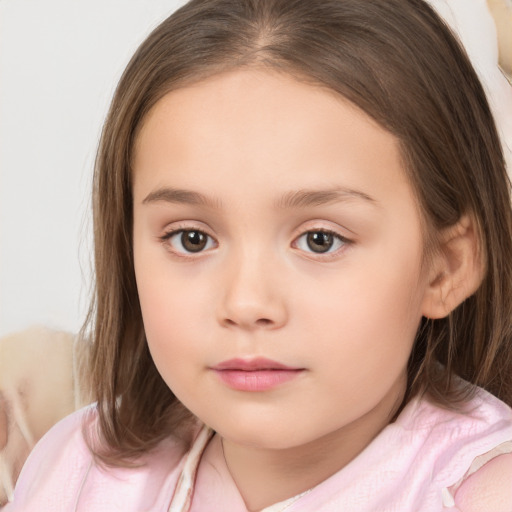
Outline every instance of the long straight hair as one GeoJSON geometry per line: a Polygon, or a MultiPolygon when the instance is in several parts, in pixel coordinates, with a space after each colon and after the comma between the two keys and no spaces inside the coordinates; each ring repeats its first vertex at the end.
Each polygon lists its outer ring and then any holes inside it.
{"type": "Polygon", "coordinates": [[[135,53],[117,87],[103,131],[95,167],[93,205],[96,285],[95,296],[84,331],[92,338],[92,378],[98,406],[100,433],[104,446],[103,461],[121,463],[150,449],[171,432],[176,434],[193,419],[160,377],[147,347],[135,280],[132,243],[132,158],[134,143],[144,117],[166,93],[226,71],[254,66],[277,70],[336,92],[353,103],[398,139],[405,168],[420,205],[428,239],[434,246],[437,232],[456,223],[466,213],[476,222],[480,250],[488,266],[480,289],[445,319],[422,321],[409,362],[406,401],[416,394],[428,392],[436,402],[451,408],[469,396],[471,387],[457,392],[451,381],[454,374],[487,390],[512,405],[512,222],[509,185],[497,132],[482,86],[461,46],[433,10],[420,0],[192,0],[159,25],[135,53]]]}

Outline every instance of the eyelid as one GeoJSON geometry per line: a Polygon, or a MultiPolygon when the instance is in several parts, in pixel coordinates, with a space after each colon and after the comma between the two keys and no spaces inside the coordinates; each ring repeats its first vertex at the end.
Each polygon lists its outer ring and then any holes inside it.
{"type": "Polygon", "coordinates": [[[213,231],[209,225],[201,221],[194,220],[182,219],[167,223],[161,230],[162,234],[158,236],[159,239],[163,239],[170,236],[175,233],[181,231],[192,231],[196,230],[204,233],[215,239],[215,236],[211,233],[213,231]]]}

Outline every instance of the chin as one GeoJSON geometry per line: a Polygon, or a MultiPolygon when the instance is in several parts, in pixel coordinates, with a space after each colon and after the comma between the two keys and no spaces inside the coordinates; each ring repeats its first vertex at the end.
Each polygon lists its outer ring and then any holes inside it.
{"type": "Polygon", "coordinates": [[[308,444],[324,434],[320,432],[316,435],[312,433],[308,436],[302,428],[301,424],[296,422],[286,425],[280,424],[277,422],[246,422],[234,421],[229,425],[219,425],[218,429],[213,429],[223,438],[230,442],[243,446],[265,450],[285,450],[308,444]]]}

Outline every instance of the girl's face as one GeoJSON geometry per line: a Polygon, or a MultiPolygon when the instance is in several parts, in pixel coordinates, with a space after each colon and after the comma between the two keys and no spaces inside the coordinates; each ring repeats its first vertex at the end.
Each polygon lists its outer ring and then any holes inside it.
{"type": "Polygon", "coordinates": [[[423,241],[418,205],[403,168],[396,139],[351,104],[331,92],[273,72],[240,69],[167,94],[145,120],[136,143],[134,165],[134,248],[136,277],[149,348],[162,377],[185,406],[228,441],[240,445],[272,449],[293,448],[333,436],[346,439],[349,432],[367,442],[388,423],[402,399],[406,383],[406,367],[427,296],[428,282],[422,265],[423,241]]]}

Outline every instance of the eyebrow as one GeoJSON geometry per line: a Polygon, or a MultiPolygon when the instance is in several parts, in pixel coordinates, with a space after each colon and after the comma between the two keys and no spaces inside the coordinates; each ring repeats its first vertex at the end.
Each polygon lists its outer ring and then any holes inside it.
{"type": "Polygon", "coordinates": [[[366,193],[356,190],[343,187],[334,187],[336,188],[324,190],[301,190],[289,192],[282,197],[276,204],[280,208],[300,208],[312,206],[318,206],[351,200],[361,200],[370,204],[377,205],[377,201],[366,193]]]}
{"type": "MultiPolygon", "coordinates": [[[[370,204],[377,205],[377,201],[366,193],[352,189],[341,187],[323,190],[312,190],[304,189],[288,192],[274,204],[281,209],[295,209],[323,205],[351,200],[360,200],[370,204]]],[[[179,204],[185,204],[208,207],[214,209],[220,209],[222,203],[218,200],[198,192],[188,190],[169,187],[162,187],[148,194],[141,203],[146,204],[161,202],[165,202],[179,204]]]]}
{"type": "Polygon", "coordinates": [[[167,202],[171,203],[204,206],[214,209],[219,209],[221,205],[220,201],[200,193],[193,191],[168,187],[163,187],[152,192],[147,195],[142,202],[142,204],[162,202],[167,202]]]}

